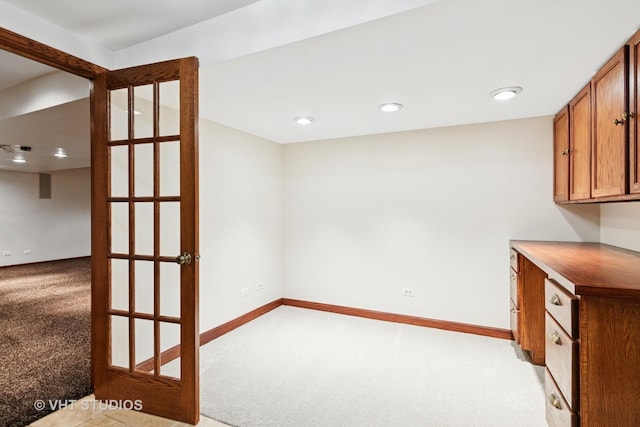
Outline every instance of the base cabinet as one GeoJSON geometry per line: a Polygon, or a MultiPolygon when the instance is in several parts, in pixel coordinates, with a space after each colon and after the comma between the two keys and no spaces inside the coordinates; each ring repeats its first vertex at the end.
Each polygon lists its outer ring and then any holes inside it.
{"type": "Polygon", "coordinates": [[[512,241],[511,245],[522,265],[520,286],[525,294],[529,286],[540,287],[540,276],[524,274],[528,264],[535,266],[544,276],[542,297],[523,302],[520,308],[521,326],[520,337],[522,345],[526,328],[538,328],[543,338],[545,374],[546,419],[550,426],[619,427],[640,426],[640,253],[595,243],[512,241]],[[541,323],[537,316],[541,310],[544,317],[541,323]],[[533,322],[526,317],[531,314],[535,316],[533,322]]]}
{"type": "Polygon", "coordinates": [[[545,370],[545,394],[547,398],[546,411],[546,418],[547,422],[550,427],[578,427],[579,425],[578,416],[570,407],[559,390],[552,376],[548,370],[545,370]]]}

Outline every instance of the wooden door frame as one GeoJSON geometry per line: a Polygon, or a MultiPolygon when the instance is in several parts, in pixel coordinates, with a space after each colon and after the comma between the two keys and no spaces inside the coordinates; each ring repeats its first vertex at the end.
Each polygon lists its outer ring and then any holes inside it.
{"type": "Polygon", "coordinates": [[[78,76],[93,80],[97,74],[108,70],[107,69],[74,56],[34,40],[28,38],[0,27],[0,49],[11,52],[15,54],[78,76]]]}
{"type": "MultiPolygon", "coordinates": [[[[21,35],[0,27],[0,49],[10,52],[23,57],[90,80],[91,84],[89,99],[93,101],[93,81],[98,74],[108,71],[107,69],[21,35]]],[[[92,147],[91,152],[91,213],[91,229],[91,252],[94,253],[93,225],[94,221],[93,216],[95,202],[93,198],[95,182],[93,167],[95,160],[93,156],[96,150],[92,147]]],[[[94,292],[93,288],[95,281],[92,268],[91,288],[92,302],[92,312],[94,305],[93,298],[94,292]]],[[[90,118],[91,128],[94,128],[94,116],[93,107],[90,107],[90,118]]],[[[91,382],[93,388],[94,370],[93,355],[92,353],[91,374],[91,382]]],[[[92,327],[91,336],[91,347],[93,354],[94,336],[92,327]]]]}

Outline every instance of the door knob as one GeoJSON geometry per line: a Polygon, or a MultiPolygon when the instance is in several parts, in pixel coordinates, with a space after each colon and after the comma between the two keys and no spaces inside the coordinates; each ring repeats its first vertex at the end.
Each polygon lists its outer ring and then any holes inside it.
{"type": "Polygon", "coordinates": [[[176,263],[180,265],[190,264],[192,260],[192,255],[186,252],[183,252],[183,254],[176,257],[176,263]]]}

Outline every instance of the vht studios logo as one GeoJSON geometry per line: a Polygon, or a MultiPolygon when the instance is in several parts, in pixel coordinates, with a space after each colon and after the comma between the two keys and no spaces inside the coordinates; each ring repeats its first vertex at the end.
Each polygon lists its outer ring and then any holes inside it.
{"type": "Polygon", "coordinates": [[[43,400],[37,399],[33,405],[35,409],[40,411],[47,410],[56,411],[67,408],[72,409],[78,407],[82,410],[108,410],[123,409],[139,411],[143,409],[142,400],[83,400],[79,401],[75,400],[43,400]]]}

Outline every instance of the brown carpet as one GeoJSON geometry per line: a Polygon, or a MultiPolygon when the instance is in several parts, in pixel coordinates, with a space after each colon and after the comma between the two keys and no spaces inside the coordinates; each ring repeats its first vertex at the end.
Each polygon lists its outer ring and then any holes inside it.
{"type": "Polygon", "coordinates": [[[78,399],[91,393],[90,372],[90,258],[80,258],[29,265],[0,268],[0,426],[24,426],[53,411],[50,402],[78,399]],[[39,411],[34,408],[34,403],[38,398],[46,403],[46,409],[39,411]]]}

